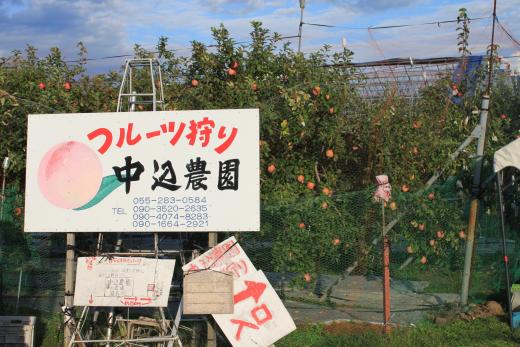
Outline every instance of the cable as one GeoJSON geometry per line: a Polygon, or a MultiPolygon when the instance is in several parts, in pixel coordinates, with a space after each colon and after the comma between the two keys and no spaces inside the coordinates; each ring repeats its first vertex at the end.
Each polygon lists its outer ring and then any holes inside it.
{"type": "MultiPolygon", "coordinates": [[[[355,27],[350,27],[338,25],[330,25],[324,24],[303,22],[305,25],[321,27],[334,28],[338,28],[350,30],[376,30],[418,26],[431,25],[435,25],[440,26],[440,24],[457,23],[459,20],[440,20],[438,21],[434,21],[419,23],[410,23],[398,24],[383,26],[355,27]]],[[[92,58],[69,60],[63,61],[66,63],[77,63],[89,61],[94,61],[132,57],[136,54],[122,54],[120,55],[116,55],[92,58]]],[[[490,16],[467,19],[470,21],[477,21],[491,18],[490,16]]],[[[283,36],[277,39],[279,40],[289,39],[300,37],[297,35],[290,36],[283,36]]],[[[182,48],[167,50],[170,52],[185,50],[190,50],[191,46],[190,47],[182,48]]],[[[249,42],[243,41],[241,42],[235,42],[234,45],[249,44],[249,42]]],[[[510,34],[502,27],[503,30],[519,45],[518,41],[514,40],[510,34]]],[[[158,54],[158,51],[150,51],[149,54],[158,54]]],[[[205,47],[217,47],[218,45],[212,44],[205,47]]]]}
{"type": "MultiPolygon", "coordinates": [[[[303,24],[313,26],[325,27],[336,28],[340,28],[350,30],[366,30],[371,29],[369,30],[389,29],[396,28],[409,27],[429,25],[435,25],[440,26],[440,24],[455,23],[460,22],[457,18],[456,20],[443,20],[427,22],[419,23],[410,23],[398,24],[382,26],[356,27],[350,27],[338,25],[330,25],[304,22],[303,24]]],[[[487,19],[491,18],[491,16],[486,16],[484,17],[469,18],[468,21],[475,21],[487,19]]]]}
{"type": "Polygon", "coordinates": [[[498,25],[502,30],[511,40],[513,42],[518,46],[520,47],[520,42],[512,36],[512,35],[501,23],[497,16],[496,21],[496,22],[498,25]]]}

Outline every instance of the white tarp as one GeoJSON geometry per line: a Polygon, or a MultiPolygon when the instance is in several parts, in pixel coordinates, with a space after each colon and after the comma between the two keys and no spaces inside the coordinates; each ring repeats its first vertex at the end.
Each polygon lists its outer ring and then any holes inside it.
{"type": "Polygon", "coordinates": [[[260,222],[259,153],[259,109],[221,110],[140,112],[29,115],[28,128],[25,210],[25,232],[139,232],[258,231],[260,222]]]}
{"type": "Polygon", "coordinates": [[[497,172],[509,166],[515,167],[520,171],[520,139],[516,139],[516,140],[503,147],[494,153],[494,171],[497,172]]]}
{"type": "Polygon", "coordinates": [[[126,307],[166,307],[167,305],[175,264],[175,259],[158,259],[134,257],[78,257],[74,301],[74,306],[103,306],[126,307]]]}

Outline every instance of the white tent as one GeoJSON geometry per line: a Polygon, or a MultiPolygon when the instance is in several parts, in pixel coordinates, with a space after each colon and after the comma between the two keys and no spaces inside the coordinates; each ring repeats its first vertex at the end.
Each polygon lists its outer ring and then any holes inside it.
{"type": "Polygon", "coordinates": [[[508,166],[512,166],[520,170],[520,138],[514,141],[503,147],[499,150],[495,152],[494,157],[494,169],[495,173],[500,171],[508,166]]]}
{"type": "Polygon", "coordinates": [[[501,219],[502,245],[503,249],[504,263],[506,273],[507,299],[509,318],[511,327],[513,326],[512,319],[511,295],[510,278],[508,266],[508,260],[506,240],[505,230],[504,213],[503,191],[502,187],[503,181],[503,174],[502,170],[508,167],[513,167],[520,171],[520,138],[519,138],[495,152],[494,157],[494,172],[496,173],[498,189],[500,209],[501,219]]]}

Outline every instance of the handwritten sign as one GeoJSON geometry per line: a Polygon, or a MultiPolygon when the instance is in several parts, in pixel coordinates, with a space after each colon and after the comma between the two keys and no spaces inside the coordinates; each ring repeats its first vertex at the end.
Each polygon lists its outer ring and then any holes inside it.
{"type": "Polygon", "coordinates": [[[74,306],[104,306],[127,307],[167,307],[168,298],[176,260],[170,259],[156,259],[132,257],[115,257],[111,258],[101,257],[78,257],[74,301],[74,306]]]}
{"type": "Polygon", "coordinates": [[[138,112],[120,113],[65,114],[29,115],[28,126],[25,217],[25,232],[58,232],[135,231],[139,232],[174,231],[258,231],[260,222],[259,203],[259,117],[257,108],[231,110],[138,112]]]}
{"type": "Polygon", "coordinates": [[[284,336],[296,329],[295,325],[290,315],[275,291],[272,287],[262,271],[257,271],[244,251],[237,242],[236,237],[230,237],[184,266],[182,270],[186,273],[209,268],[218,271],[227,271],[233,274],[234,281],[233,292],[234,314],[212,314],[215,320],[226,336],[233,347],[252,346],[269,346],[284,336]]]}
{"type": "Polygon", "coordinates": [[[266,347],[271,345],[278,340],[296,329],[296,327],[289,313],[261,270],[242,276],[234,281],[234,314],[212,314],[215,320],[222,330],[233,347],[240,347],[253,346],[266,347]]]}
{"type": "Polygon", "coordinates": [[[252,272],[256,272],[256,269],[242,248],[238,243],[235,237],[230,237],[209,250],[182,267],[184,272],[196,271],[206,269],[232,273],[235,279],[252,272]]]}

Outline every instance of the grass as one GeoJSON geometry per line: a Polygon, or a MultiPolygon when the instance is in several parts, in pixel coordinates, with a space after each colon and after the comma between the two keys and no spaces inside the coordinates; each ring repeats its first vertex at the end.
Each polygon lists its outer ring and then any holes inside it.
{"type": "MultiPolygon", "coordinates": [[[[428,281],[429,285],[425,288],[424,292],[429,293],[459,293],[461,289],[462,274],[462,270],[451,270],[442,266],[433,266],[425,268],[411,264],[403,270],[394,269],[392,273],[392,278],[416,281],[428,281]]],[[[496,292],[495,283],[495,270],[491,269],[477,269],[472,275],[471,297],[474,299],[485,298],[496,292]]]]}
{"type": "Polygon", "coordinates": [[[458,321],[441,326],[426,322],[415,328],[395,328],[390,335],[383,335],[379,332],[372,329],[361,329],[354,327],[355,323],[348,323],[343,331],[320,325],[301,327],[283,339],[276,343],[276,347],[346,346],[380,347],[414,347],[423,346],[434,347],[438,346],[447,347],[479,346],[486,347],[511,347],[520,345],[520,329],[511,334],[508,324],[497,318],[490,318],[478,319],[470,322],[458,321]]]}

